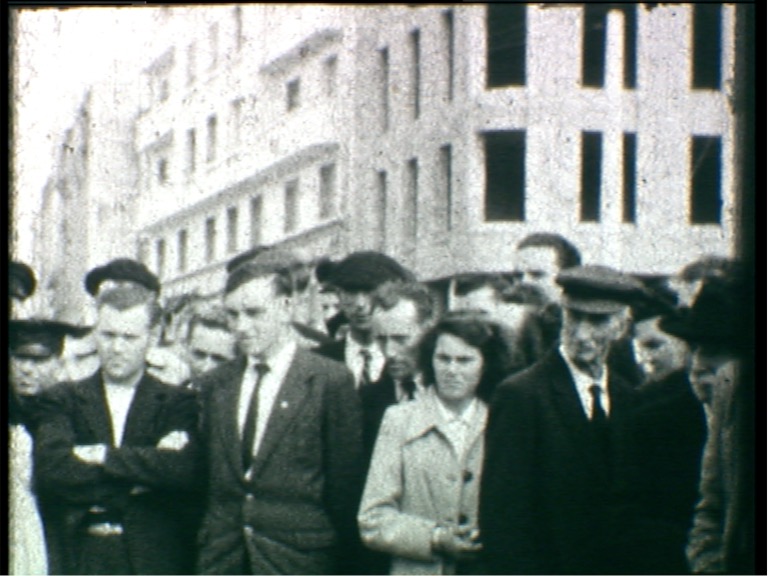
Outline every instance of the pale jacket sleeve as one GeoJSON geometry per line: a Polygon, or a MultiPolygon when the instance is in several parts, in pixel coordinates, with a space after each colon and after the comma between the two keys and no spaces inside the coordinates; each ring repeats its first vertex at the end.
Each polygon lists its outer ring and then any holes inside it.
{"type": "Polygon", "coordinates": [[[358,522],[362,540],[369,548],[400,557],[422,561],[430,561],[434,559],[431,549],[431,535],[436,524],[434,520],[402,512],[403,490],[403,434],[405,412],[394,410],[400,406],[394,406],[386,411],[376,442],[358,516],[358,522]]]}

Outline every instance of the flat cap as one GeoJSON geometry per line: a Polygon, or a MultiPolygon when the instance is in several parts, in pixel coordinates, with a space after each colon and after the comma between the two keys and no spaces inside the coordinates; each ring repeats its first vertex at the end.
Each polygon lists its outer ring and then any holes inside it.
{"type": "Polygon", "coordinates": [[[62,352],[64,338],[68,335],[82,335],[82,328],[63,322],[39,319],[29,319],[25,320],[10,320],[8,325],[9,345],[9,353],[13,356],[19,356],[45,358],[58,355],[62,352]]]}
{"type": "Polygon", "coordinates": [[[387,281],[416,281],[415,275],[390,257],[382,253],[374,251],[358,251],[350,254],[340,261],[334,264],[326,264],[325,277],[325,282],[343,290],[354,291],[372,291],[387,281]]]}
{"type": "Polygon", "coordinates": [[[661,316],[668,316],[674,314],[678,303],[677,293],[673,290],[664,282],[651,279],[644,281],[646,291],[644,297],[638,298],[632,304],[633,319],[637,322],[661,316]]]}
{"type": "Polygon", "coordinates": [[[229,271],[225,287],[225,293],[229,293],[253,279],[270,275],[297,271],[304,266],[304,262],[291,250],[279,248],[266,248],[251,255],[229,271]]]}
{"type": "Polygon", "coordinates": [[[151,272],[143,263],[132,259],[120,258],[111,261],[105,265],[94,268],[86,274],[84,283],[87,292],[94,296],[97,295],[102,284],[107,281],[122,282],[132,282],[142,286],[156,293],[160,293],[160,283],[156,275],[151,272]]]}
{"type": "Polygon", "coordinates": [[[16,298],[23,300],[27,298],[33,294],[37,285],[34,273],[28,265],[19,261],[11,261],[9,264],[9,297],[16,298]]]}
{"type": "Polygon", "coordinates": [[[263,245],[257,245],[237,255],[228,261],[226,265],[226,271],[228,275],[236,268],[248,261],[251,260],[269,248],[263,245]]]}
{"type": "Polygon", "coordinates": [[[644,297],[646,292],[644,286],[641,281],[629,275],[608,267],[595,265],[571,267],[560,272],[556,278],[556,282],[563,288],[563,307],[589,313],[606,314],[614,313],[644,297]]]}

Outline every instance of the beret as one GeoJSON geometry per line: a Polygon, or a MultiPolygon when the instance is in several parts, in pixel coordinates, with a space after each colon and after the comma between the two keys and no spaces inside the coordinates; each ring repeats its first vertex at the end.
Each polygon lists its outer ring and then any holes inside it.
{"type": "Polygon", "coordinates": [[[416,281],[414,274],[405,268],[392,258],[382,253],[374,251],[358,251],[350,254],[340,261],[332,265],[325,264],[327,268],[322,272],[326,282],[340,289],[351,291],[372,291],[381,285],[389,281],[416,281]]]}
{"type": "Polygon", "coordinates": [[[263,252],[269,249],[267,246],[257,245],[237,255],[227,262],[226,269],[227,274],[229,274],[236,268],[242,264],[252,259],[263,252]]]}
{"type": "Polygon", "coordinates": [[[573,309],[589,313],[605,314],[614,313],[646,296],[646,291],[641,281],[629,275],[605,266],[591,265],[568,268],[560,272],[556,278],[556,282],[563,288],[563,307],[573,309]]]}
{"type": "Polygon", "coordinates": [[[26,320],[10,320],[8,325],[9,345],[9,351],[11,355],[21,355],[41,357],[48,357],[58,355],[62,352],[64,337],[68,335],[82,336],[86,329],[63,322],[39,319],[28,319],[26,320]]]}
{"type": "Polygon", "coordinates": [[[741,307],[744,286],[738,280],[713,277],[705,281],[691,308],[683,308],[674,313],[662,318],[659,325],[662,330],[696,345],[706,345],[731,353],[739,353],[749,345],[746,327],[740,324],[748,319],[741,307]]]}
{"type": "Polygon", "coordinates": [[[28,265],[22,262],[12,260],[9,264],[9,296],[21,299],[25,299],[34,293],[36,286],[36,281],[34,273],[28,265]]]}
{"type": "Polygon", "coordinates": [[[98,294],[101,284],[107,281],[132,282],[140,285],[156,293],[160,293],[160,283],[156,275],[151,272],[143,263],[127,258],[122,258],[113,260],[102,266],[94,268],[86,274],[84,283],[87,292],[94,296],[98,294]]]}

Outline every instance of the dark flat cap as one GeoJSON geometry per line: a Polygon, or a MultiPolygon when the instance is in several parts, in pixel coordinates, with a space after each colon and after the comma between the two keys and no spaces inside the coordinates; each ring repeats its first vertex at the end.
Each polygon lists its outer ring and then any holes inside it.
{"type": "Polygon", "coordinates": [[[226,269],[227,274],[231,273],[236,268],[248,261],[251,260],[263,252],[269,249],[267,246],[257,245],[237,255],[227,262],[226,269]]]}
{"type": "Polygon", "coordinates": [[[614,313],[644,297],[646,291],[641,281],[629,275],[608,267],[595,265],[574,267],[561,271],[555,280],[563,289],[563,307],[574,309],[590,313],[605,314],[614,313]]]}
{"type": "Polygon", "coordinates": [[[359,251],[349,255],[337,263],[328,267],[324,274],[326,282],[341,289],[351,291],[372,291],[387,281],[416,281],[415,275],[390,257],[382,253],[373,251],[359,251]]]}
{"type": "Polygon", "coordinates": [[[83,328],[59,321],[36,319],[10,320],[8,325],[9,345],[9,353],[13,356],[21,356],[45,358],[61,354],[63,347],[64,338],[68,335],[78,336],[83,334],[83,328]]]}
{"type": "Polygon", "coordinates": [[[660,325],[661,329],[668,333],[683,339],[695,345],[707,345],[731,353],[740,353],[747,345],[747,331],[743,324],[746,316],[742,308],[743,286],[736,280],[712,277],[705,281],[691,308],[683,308],[675,314],[662,318],[660,325]]]}
{"type": "Polygon", "coordinates": [[[160,283],[157,277],[142,263],[132,259],[124,258],[113,260],[103,266],[97,267],[88,272],[85,277],[85,287],[88,293],[94,296],[98,294],[100,286],[106,281],[127,282],[131,282],[143,286],[151,291],[158,293],[160,292],[160,283]]]}
{"type": "Polygon", "coordinates": [[[34,293],[36,286],[36,281],[34,273],[28,265],[19,261],[11,261],[9,264],[9,297],[16,298],[23,300],[29,297],[34,293]]]}
{"type": "Polygon", "coordinates": [[[229,293],[251,280],[269,275],[283,273],[289,271],[296,271],[304,266],[304,263],[296,253],[288,249],[276,248],[268,248],[259,251],[232,268],[228,275],[225,287],[225,293],[229,293]]]}
{"type": "Polygon", "coordinates": [[[635,300],[632,304],[633,319],[638,322],[652,318],[662,316],[668,316],[674,314],[678,303],[677,293],[661,280],[650,279],[643,282],[646,288],[644,296],[635,300]]]}

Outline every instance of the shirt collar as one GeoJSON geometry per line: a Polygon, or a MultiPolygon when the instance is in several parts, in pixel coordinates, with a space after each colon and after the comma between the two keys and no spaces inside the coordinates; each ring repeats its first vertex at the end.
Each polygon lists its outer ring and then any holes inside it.
{"type": "Polygon", "coordinates": [[[456,421],[461,423],[468,427],[471,426],[474,421],[478,403],[476,398],[473,398],[470,404],[459,414],[458,414],[446,407],[435,390],[433,392],[439,411],[447,423],[456,421]]]}
{"type": "Polygon", "coordinates": [[[605,395],[607,391],[608,373],[608,367],[604,366],[600,380],[593,379],[590,375],[580,369],[569,357],[564,345],[561,343],[559,347],[560,354],[564,360],[580,393],[588,393],[590,387],[595,384],[599,386],[605,395]]]}
{"type": "Polygon", "coordinates": [[[297,348],[296,341],[291,341],[276,350],[268,356],[262,357],[257,357],[249,356],[247,362],[247,370],[252,370],[259,363],[266,363],[269,367],[271,373],[276,374],[285,371],[292,360],[297,348]]]}

